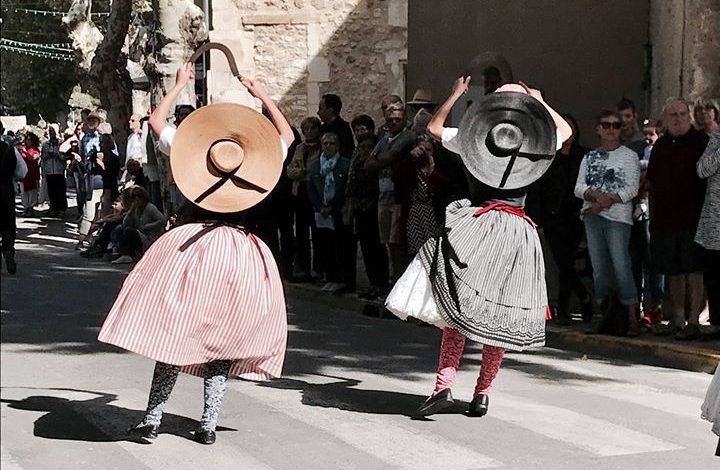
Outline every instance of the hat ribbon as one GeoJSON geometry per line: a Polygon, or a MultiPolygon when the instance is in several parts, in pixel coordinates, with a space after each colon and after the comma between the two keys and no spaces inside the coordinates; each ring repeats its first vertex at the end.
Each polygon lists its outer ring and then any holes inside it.
{"type": "Polygon", "coordinates": [[[235,186],[244,189],[249,189],[254,190],[260,193],[266,193],[267,189],[261,187],[234,174],[241,168],[242,163],[230,171],[224,171],[218,167],[211,157],[210,159],[208,154],[207,161],[213,174],[221,178],[193,201],[199,203],[217,190],[229,180],[231,180],[235,186]]]}

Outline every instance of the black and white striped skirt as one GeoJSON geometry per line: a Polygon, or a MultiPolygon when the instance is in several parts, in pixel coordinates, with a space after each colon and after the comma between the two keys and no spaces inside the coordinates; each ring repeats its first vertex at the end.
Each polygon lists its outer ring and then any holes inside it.
{"type": "Polygon", "coordinates": [[[396,306],[402,304],[411,307],[388,308],[399,316],[417,316],[414,311],[423,311],[421,319],[440,326],[445,324],[459,331],[469,339],[485,344],[516,350],[544,346],[547,298],[543,254],[536,228],[522,217],[501,211],[490,211],[474,217],[476,209],[467,199],[451,203],[447,208],[446,230],[444,234],[426,242],[406,273],[400,280],[388,298],[388,303],[396,306]],[[432,288],[432,300],[421,306],[412,307],[419,301],[399,302],[401,295],[417,298],[421,284],[432,288]],[[432,310],[438,311],[436,320],[427,312],[432,310]]]}

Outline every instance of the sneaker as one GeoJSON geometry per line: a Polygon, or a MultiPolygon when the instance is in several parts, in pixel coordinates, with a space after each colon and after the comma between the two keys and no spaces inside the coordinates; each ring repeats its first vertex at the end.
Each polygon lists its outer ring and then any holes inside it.
{"type": "Polygon", "coordinates": [[[698,325],[692,324],[685,325],[687,326],[675,334],[675,340],[692,340],[699,339],[701,335],[700,330],[698,325]]]}
{"type": "Polygon", "coordinates": [[[112,260],[112,264],[129,264],[133,262],[133,258],[131,256],[127,255],[123,255],[113,261],[112,260]]]}

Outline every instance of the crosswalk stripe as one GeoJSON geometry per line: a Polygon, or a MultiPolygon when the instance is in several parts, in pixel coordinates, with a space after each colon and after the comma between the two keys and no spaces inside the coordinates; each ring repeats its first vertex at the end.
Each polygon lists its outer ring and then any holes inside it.
{"type": "Polygon", "coordinates": [[[0,465],[3,470],[24,470],[15,460],[6,448],[5,446],[0,445],[0,465]]]}
{"type": "MultiPolygon", "coordinates": [[[[498,391],[492,395],[490,416],[495,419],[513,424],[552,439],[560,440],[567,445],[576,447],[597,455],[606,456],[637,454],[670,450],[685,449],[682,446],[597,418],[560,407],[542,404],[535,400],[511,395],[504,391],[498,391]]],[[[422,389],[427,389],[427,383],[410,382],[385,375],[382,379],[385,386],[396,387],[395,389],[422,393],[422,389]]],[[[456,386],[460,390],[472,390],[474,375],[466,372],[458,375],[456,386]]],[[[353,378],[369,382],[377,379],[377,375],[363,372],[353,373],[353,378]]],[[[328,373],[338,373],[341,371],[329,369],[328,373]]],[[[684,396],[685,401],[691,399],[684,396]]]]}
{"type": "Polygon", "coordinates": [[[493,417],[516,425],[541,435],[572,445],[601,456],[614,456],[683,449],[683,447],[606,421],[559,407],[541,404],[505,393],[493,397],[493,417]]]}
{"type": "MultiPolygon", "coordinates": [[[[321,410],[303,405],[295,393],[267,387],[260,393],[252,389],[253,385],[242,383],[231,383],[233,391],[250,396],[269,407],[279,411],[294,419],[326,432],[349,445],[366,453],[369,448],[373,456],[398,469],[417,470],[436,470],[439,462],[446,468],[471,470],[503,466],[499,461],[436,435],[428,435],[404,425],[402,421],[408,418],[399,419],[390,415],[373,415],[357,413],[330,407],[321,410]]],[[[308,376],[303,376],[303,380],[308,380],[308,376]]]]}
{"type": "Polygon", "coordinates": [[[620,385],[591,386],[573,387],[584,392],[638,405],[648,408],[690,419],[697,420],[700,414],[700,407],[702,399],[670,392],[636,384],[622,384],[620,385]]]}

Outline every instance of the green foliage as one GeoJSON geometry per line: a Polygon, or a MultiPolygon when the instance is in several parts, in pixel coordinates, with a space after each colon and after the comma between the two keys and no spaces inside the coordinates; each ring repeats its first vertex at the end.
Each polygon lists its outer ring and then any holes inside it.
{"type": "MultiPolygon", "coordinates": [[[[84,77],[78,77],[76,62],[22,54],[0,49],[0,100],[3,112],[7,114],[26,114],[29,122],[37,122],[39,113],[47,120],[55,120],[58,115],[69,111],[68,104],[73,88],[84,77]]],[[[59,16],[42,15],[14,10],[23,9],[66,12],[71,4],[71,0],[3,0],[0,15],[2,19],[2,38],[17,41],[42,44],[57,43],[69,43],[67,29],[59,16]]],[[[108,2],[93,1],[93,12],[109,11],[108,2]]],[[[99,17],[96,22],[102,30],[107,18],[99,17]]]]}

